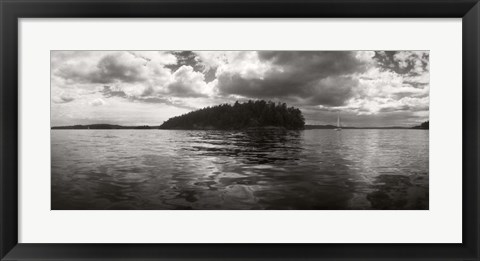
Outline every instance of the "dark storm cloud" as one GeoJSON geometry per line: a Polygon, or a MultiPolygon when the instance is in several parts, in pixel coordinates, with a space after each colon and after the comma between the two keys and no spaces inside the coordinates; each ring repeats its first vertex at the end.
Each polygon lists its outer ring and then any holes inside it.
{"type": "Polygon", "coordinates": [[[352,88],[358,86],[359,83],[357,79],[353,79],[349,77],[328,77],[320,80],[319,85],[322,88],[314,88],[311,92],[311,96],[305,99],[307,101],[306,104],[313,105],[340,106],[344,104],[346,100],[352,97],[352,88]]]}
{"type": "Polygon", "coordinates": [[[396,66],[398,70],[398,65],[394,60],[395,51],[376,51],[375,54],[374,58],[382,68],[392,70],[394,70],[396,66]]]}
{"type": "Polygon", "coordinates": [[[261,60],[270,61],[277,65],[279,65],[286,69],[290,72],[307,79],[338,75],[348,74],[359,71],[365,64],[356,58],[356,52],[342,51],[263,51],[259,51],[258,54],[261,60]]]}
{"type": "Polygon", "coordinates": [[[411,59],[399,60],[397,56],[402,52],[406,51],[376,51],[373,58],[377,61],[379,66],[385,70],[390,70],[395,72],[399,74],[404,74],[419,75],[414,69],[418,66],[415,64],[416,60],[420,59],[421,65],[425,71],[428,64],[429,54],[427,53],[422,54],[422,57],[418,57],[418,59],[411,59]]]}
{"type": "Polygon", "coordinates": [[[332,106],[339,106],[344,104],[352,95],[352,89],[358,85],[358,81],[346,76],[353,73],[360,73],[366,70],[365,62],[356,58],[355,52],[339,51],[325,51],[321,52],[301,51],[258,51],[259,58],[263,62],[268,62],[272,64],[272,69],[267,71],[262,78],[247,78],[237,74],[221,74],[218,78],[218,88],[220,92],[225,95],[235,94],[253,98],[265,98],[274,99],[301,100],[303,103],[332,106]]]}
{"type": "Polygon", "coordinates": [[[177,58],[177,63],[175,64],[169,64],[164,67],[170,68],[173,71],[175,71],[179,68],[184,65],[187,66],[191,66],[196,71],[201,71],[203,70],[203,66],[196,61],[196,57],[194,53],[191,51],[175,51],[171,53],[177,58]]]}
{"type": "Polygon", "coordinates": [[[394,57],[397,52],[395,51],[376,51],[375,54],[374,58],[378,63],[379,66],[385,70],[390,70],[395,72],[399,74],[404,74],[408,73],[412,70],[413,66],[412,64],[409,64],[405,67],[401,67],[397,61],[395,61],[394,57]]]}

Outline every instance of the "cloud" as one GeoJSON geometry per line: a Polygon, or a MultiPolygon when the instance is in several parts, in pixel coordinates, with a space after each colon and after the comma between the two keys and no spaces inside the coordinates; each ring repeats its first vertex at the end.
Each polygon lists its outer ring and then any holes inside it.
{"type": "Polygon", "coordinates": [[[404,111],[408,110],[413,112],[418,111],[428,110],[429,98],[429,87],[428,83],[423,85],[417,85],[407,81],[410,77],[397,73],[393,70],[388,70],[378,67],[371,67],[368,71],[358,77],[360,83],[348,103],[342,109],[347,110],[361,114],[378,114],[382,112],[387,112],[404,111]]]}
{"type": "Polygon", "coordinates": [[[104,96],[108,98],[113,97],[117,97],[126,98],[127,96],[125,92],[117,88],[113,88],[110,86],[105,86],[104,85],[103,90],[100,91],[104,96]]]}
{"type": "Polygon", "coordinates": [[[391,70],[399,74],[416,75],[420,75],[424,73],[429,71],[429,51],[376,51],[374,58],[377,62],[379,66],[385,69],[391,70]]]}
{"type": "Polygon", "coordinates": [[[428,111],[417,112],[403,111],[386,111],[376,114],[359,114],[355,112],[340,110],[333,111],[329,110],[321,110],[317,108],[303,108],[302,111],[304,115],[308,119],[308,124],[318,124],[323,125],[336,123],[339,114],[341,118],[342,126],[368,127],[377,126],[414,126],[428,119],[428,111]]]}
{"type": "MultiPolygon", "coordinates": [[[[87,52],[83,57],[76,52],[70,52],[64,53],[57,50],[52,56],[53,81],[57,82],[56,87],[69,86],[75,85],[79,88],[92,89],[97,89],[107,98],[117,97],[140,101],[145,100],[161,102],[170,97],[205,97],[212,93],[212,85],[207,83],[203,73],[195,70],[191,65],[172,66],[180,62],[185,64],[185,59],[172,52],[134,51],[112,52],[87,52]],[[175,67],[175,71],[171,70],[175,67]]],[[[193,61],[192,54],[189,54],[189,61],[193,61]]]]}
{"type": "Polygon", "coordinates": [[[223,95],[239,95],[252,98],[281,99],[296,101],[300,104],[304,103],[322,105],[337,106],[342,105],[351,97],[352,91],[359,82],[348,75],[356,73],[361,73],[366,70],[369,63],[366,59],[367,53],[346,52],[330,51],[321,52],[305,51],[259,51],[254,55],[242,53],[236,56],[229,55],[223,57],[226,61],[216,64],[210,62],[211,66],[217,66],[218,92],[223,95]],[[239,62],[239,57],[248,60],[239,62]]]}
{"type": "MultiPolygon", "coordinates": [[[[344,113],[366,117],[382,117],[386,114],[398,116],[402,115],[410,120],[416,117],[428,117],[430,80],[428,51],[165,51],[52,51],[51,56],[52,107],[60,106],[71,115],[78,115],[82,112],[73,113],[76,107],[88,104],[92,110],[107,111],[114,103],[117,108],[134,108],[139,111],[139,106],[159,106],[176,108],[168,112],[191,110],[237,100],[262,99],[286,102],[301,109],[306,112],[307,122],[314,119],[314,113],[344,113]]],[[[159,118],[169,118],[160,112],[159,118]]]]}
{"type": "Polygon", "coordinates": [[[146,67],[147,60],[141,59],[130,53],[123,53],[111,54],[106,56],[101,59],[97,65],[97,69],[83,78],[93,83],[111,83],[116,81],[130,83],[139,82],[147,80],[148,72],[144,67],[146,67]]]}
{"type": "Polygon", "coordinates": [[[53,88],[52,86],[51,93],[51,102],[55,104],[65,104],[73,102],[82,96],[84,92],[75,88],[53,88]]]}
{"type": "Polygon", "coordinates": [[[66,103],[70,102],[74,100],[74,98],[69,96],[63,95],[59,95],[61,96],[54,96],[52,99],[53,102],[59,104],[66,103]]]}
{"type": "Polygon", "coordinates": [[[106,104],[106,103],[103,99],[99,98],[96,99],[90,102],[90,105],[93,106],[101,106],[106,104]]]}
{"type": "Polygon", "coordinates": [[[209,89],[207,84],[204,79],[204,73],[194,71],[192,67],[183,65],[175,71],[175,72],[172,76],[172,81],[167,85],[168,91],[167,93],[172,95],[176,97],[204,97],[208,96],[209,89]]]}
{"type": "Polygon", "coordinates": [[[354,78],[350,77],[333,77],[324,78],[319,81],[317,86],[313,87],[311,92],[311,96],[305,99],[309,105],[316,105],[339,106],[344,105],[352,96],[354,87],[358,86],[358,80],[354,78]]]}
{"type": "Polygon", "coordinates": [[[54,70],[54,75],[72,82],[79,83],[98,83],[103,84],[119,82],[126,83],[145,82],[152,76],[160,77],[168,74],[170,70],[164,67],[164,65],[175,61],[175,57],[171,54],[159,52],[153,52],[147,55],[145,52],[100,52],[96,53],[90,55],[86,55],[83,59],[79,57],[73,52],[73,58],[65,57],[65,54],[59,56],[66,60],[55,59],[54,70]]]}

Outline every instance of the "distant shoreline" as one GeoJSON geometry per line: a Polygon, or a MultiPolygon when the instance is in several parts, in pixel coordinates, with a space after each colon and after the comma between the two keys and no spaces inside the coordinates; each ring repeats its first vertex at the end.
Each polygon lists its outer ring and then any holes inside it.
{"type": "MultiPolygon", "coordinates": [[[[83,125],[61,126],[55,126],[51,127],[51,130],[85,130],[89,129],[94,130],[117,130],[121,129],[130,130],[141,130],[162,129],[166,129],[159,126],[151,126],[147,125],[135,126],[127,126],[104,124],[92,124],[90,125],[83,125]]],[[[428,130],[428,128],[421,128],[420,126],[410,127],[391,126],[387,127],[340,127],[343,129],[401,129],[424,130],[428,130]]],[[[305,125],[304,130],[321,129],[336,129],[337,127],[333,125],[305,125]]],[[[207,129],[168,129],[171,130],[209,130],[207,129]]],[[[263,127],[253,128],[254,129],[272,129],[268,127],[262,128],[263,127]]],[[[249,130],[249,128],[245,128],[247,129],[242,130],[249,130]]]]}

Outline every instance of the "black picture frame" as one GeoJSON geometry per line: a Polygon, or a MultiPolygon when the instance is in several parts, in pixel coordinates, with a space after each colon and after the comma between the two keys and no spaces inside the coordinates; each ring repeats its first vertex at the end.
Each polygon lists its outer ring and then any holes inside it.
{"type": "Polygon", "coordinates": [[[480,260],[479,235],[479,166],[478,162],[479,134],[479,63],[480,33],[479,29],[480,5],[477,0],[299,0],[175,0],[131,0],[109,1],[73,0],[69,1],[47,0],[0,0],[1,42],[0,135],[1,139],[0,154],[1,213],[0,228],[1,237],[0,250],[1,260],[49,260],[53,259],[70,260],[92,259],[99,260],[131,259],[136,260],[188,260],[193,259],[214,260],[264,260],[279,259],[300,260],[304,259],[317,260],[480,260]],[[463,64],[463,174],[463,243],[459,244],[26,244],[18,243],[18,143],[18,18],[53,18],[57,17],[125,18],[140,17],[215,17],[232,18],[236,17],[253,18],[261,17],[268,18],[344,17],[393,18],[462,18],[463,64]]]}

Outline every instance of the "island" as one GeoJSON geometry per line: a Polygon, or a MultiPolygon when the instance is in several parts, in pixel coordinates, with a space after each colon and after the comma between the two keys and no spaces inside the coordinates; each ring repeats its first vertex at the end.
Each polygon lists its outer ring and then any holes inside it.
{"type": "MultiPolygon", "coordinates": [[[[178,116],[169,119],[159,126],[150,126],[146,125],[138,126],[125,126],[109,124],[74,125],[70,126],[54,126],[50,129],[57,130],[61,130],[78,129],[82,130],[89,129],[95,130],[132,129],[143,130],[156,129],[179,130],[239,130],[261,128],[279,128],[291,130],[330,129],[337,129],[336,125],[305,125],[305,121],[301,111],[297,108],[289,107],[284,103],[276,103],[269,101],[260,100],[254,101],[250,100],[243,103],[237,101],[234,105],[227,104],[223,104],[211,107],[207,107],[178,116]]],[[[429,130],[429,121],[425,121],[419,125],[411,127],[396,126],[378,127],[364,127],[342,126],[341,129],[408,129],[429,130]]]]}
{"type": "MultiPolygon", "coordinates": [[[[430,122],[426,121],[417,126],[411,127],[394,126],[378,127],[363,127],[345,126],[340,127],[343,129],[417,129],[428,130],[429,128],[429,123],[430,122]]],[[[338,128],[337,126],[333,125],[305,125],[305,129],[334,129],[338,128]]]]}
{"type": "Polygon", "coordinates": [[[413,129],[427,129],[428,131],[429,127],[429,121],[425,121],[427,122],[424,122],[417,126],[413,127],[413,129]]]}
{"type": "Polygon", "coordinates": [[[87,125],[82,125],[62,126],[55,126],[50,129],[66,129],[64,130],[73,129],[89,129],[96,130],[121,129],[158,129],[158,126],[154,126],[152,127],[147,125],[139,126],[126,126],[107,124],[91,124],[87,125]]]}
{"type": "Polygon", "coordinates": [[[297,108],[289,107],[284,103],[276,103],[271,101],[259,100],[254,101],[250,100],[242,103],[236,101],[233,105],[229,104],[223,104],[211,107],[207,107],[178,116],[170,118],[161,125],[160,129],[208,130],[237,130],[257,128],[281,128],[291,130],[299,130],[304,129],[305,121],[301,111],[297,108]]]}

